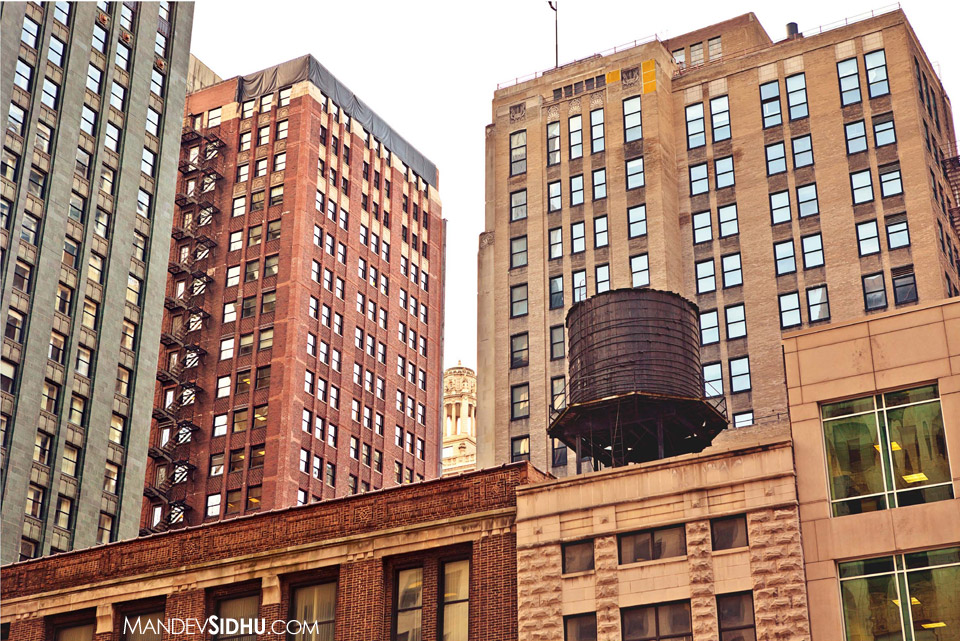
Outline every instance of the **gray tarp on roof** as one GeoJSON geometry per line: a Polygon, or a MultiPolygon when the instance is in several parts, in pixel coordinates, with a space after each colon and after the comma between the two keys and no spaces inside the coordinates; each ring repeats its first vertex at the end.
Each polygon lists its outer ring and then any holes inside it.
{"type": "Polygon", "coordinates": [[[437,187],[437,167],[402,137],[350,90],[340,82],[310,54],[239,78],[237,100],[240,102],[276,91],[280,88],[308,79],[353,119],[359,122],[362,126],[430,185],[437,187]]]}

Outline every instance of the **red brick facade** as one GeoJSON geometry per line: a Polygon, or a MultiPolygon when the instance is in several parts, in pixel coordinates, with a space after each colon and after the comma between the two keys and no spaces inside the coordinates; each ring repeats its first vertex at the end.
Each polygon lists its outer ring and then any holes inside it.
{"type": "Polygon", "coordinates": [[[203,325],[179,341],[167,340],[161,354],[154,429],[142,526],[152,532],[227,517],[396,485],[398,465],[401,481],[436,478],[439,466],[439,422],[442,364],[444,229],[437,192],[346,115],[307,80],[294,85],[285,97],[274,91],[270,107],[236,102],[238,79],[231,79],[188,96],[175,228],[164,330],[167,339],[200,308],[203,325]],[[215,138],[223,143],[218,159],[190,163],[191,151],[215,138]],[[175,301],[197,276],[207,281],[196,302],[186,305],[175,301]],[[209,254],[186,270],[178,266],[208,237],[209,254]],[[162,410],[195,382],[196,398],[192,405],[162,410]],[[193,430],[188,443],[163,447],[174,435],[179,420],[193,430]],[[196,221],[207,200],[216,206],[210,224],[190,229],[192,214],[196,221]],[[217,513],[205,518],[208,496],[221,495],[217,513]],[[199,347],[199,365],[186,368],[187,350],[199,347]],[[171,505],[185,508],[182,520],[169,522],[171,505]],[[216,178],[212,191],[201,193],[204,173],[216,178]],[[223,472],[211,474],[214,455],[222,454],[223,472]],[[178,465],[187,480],[171,484],[178,465]],[[229,377],[229,390],[218,391],[220,377],[229,377]],[[210,127],[210,118],[220,107],[220,123],[210,127]],[[234,341],[225,356],[221,340],[234,341]],[[302,472],[301,449],[306,453],[306,473],[302,472]],[[180,363],[169,364],[172,351],[180,363]],[[257,381],[268,372],[269,382],[257,381]]]}
{"type": "MultiPolygon", "coordinates": [[[[498,641],[517,638],[516,534],[513,527],[517,486],[548,478],[526,462],[421,484],[230,520],[5,567],[2,574],[3,621],[12,639],[36,640],[53,638],[59,626],[99,623],[96,641],[120,640],[124,616],[162,610],[166,619],[203,619],[216,612],[217,602],[224,597],[260,594],[259,617],[270,620],[291,618],[291,591],[300,585],[337,581],[336,640],[367,641],[392,638],[395,570],[408,567],[423,567],[423,639],[435,639],[439,608],[438,571],[442,562],[454,559],[470,559],[470,639],[498,641]],[[352,552],[346,556],[313,563],[312,555],[325,546],[346,545],[352,552]],[[400,539],[408,551],[393,555],[383,552],[400,539]]],[[[278,638],[267,633],[261,639],[278,638]]]]}

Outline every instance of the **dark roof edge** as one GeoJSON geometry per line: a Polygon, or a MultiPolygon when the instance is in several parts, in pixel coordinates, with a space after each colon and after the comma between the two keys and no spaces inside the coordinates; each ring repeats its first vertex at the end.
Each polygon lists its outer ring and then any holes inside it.
{"type": "Polygon", "coordinates": [[[298,82],[309,80],[353,119],[359,122],[376,138],[428,183],[436,189],[438,176],[436,166],[397,132],[312,56],[309,54],[238,78],[237,101],[241,102],[298,82]]]}

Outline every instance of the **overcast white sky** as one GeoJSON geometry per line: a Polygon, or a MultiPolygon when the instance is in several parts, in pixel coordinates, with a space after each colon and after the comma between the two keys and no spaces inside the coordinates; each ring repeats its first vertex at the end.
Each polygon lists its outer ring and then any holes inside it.
{"type": "MultiPolygon", "coordinates": [[[[554,21],[546,0],[482,0],[472,3],[453,0],[255,1],[196,0],[192,52],[223,78],[246,74],[310,52],[410,142],[438,166],[444,217],[448,220],[446,279],[446,331],[444,367],[462,363],[473,368],[476,362],[476,260],[478,237],[484,226],[484,127],[491,122],[491,99],[498,82],[554,66],[554,21]]],[[[561,64],[654,34],[664,40],[753,10],[774,41],[784,38],[786,22],[795,21],[803,32],[883,7],[885,0],[808,0],[802,3],[729,0],[724,1],[648,2],[613,0],[560,0],[559,32],[561,64]]],[[[960,59],[957,42],[960,13],[956,0],[907,0],[901,4],[931,60],[939,67],[944,87],[954,101],[960,100],[960,59]]]]}

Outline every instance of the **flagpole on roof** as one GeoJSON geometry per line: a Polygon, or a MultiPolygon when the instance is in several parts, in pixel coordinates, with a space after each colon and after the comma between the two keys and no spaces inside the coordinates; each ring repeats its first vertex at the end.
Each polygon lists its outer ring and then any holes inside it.
{"type": "Polygon", "coordinates": [[[548,4],[555,14],[555,67],[558,68],[559,66],[558,47],[558,0],[548,0],[548,4]]]}

